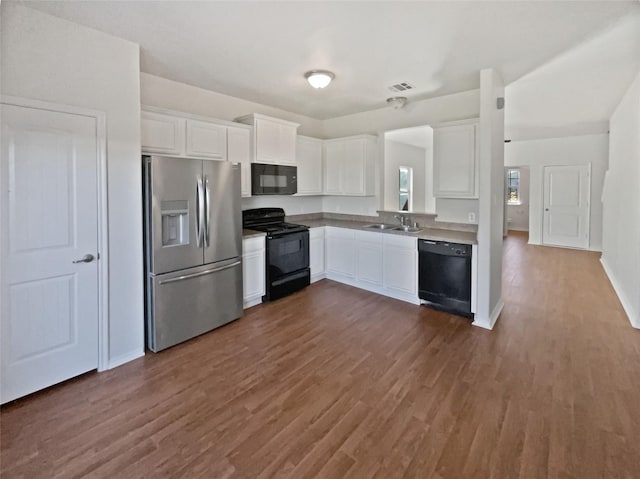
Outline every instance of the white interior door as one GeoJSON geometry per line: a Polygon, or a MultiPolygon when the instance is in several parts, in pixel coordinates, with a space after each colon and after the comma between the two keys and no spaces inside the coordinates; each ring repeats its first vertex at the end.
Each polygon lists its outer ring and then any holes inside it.
{"type": "Polygon", "coordinates": [[[97,170],[98,162],[97,119],[92,117],[12,105],[2,105],[1,196],[2,255],[1,384],[1,403],[9,401],[96,368],[98,364],[98,269],[97,170]]]}
{"type": "Polygon", "coordinates": [[[590,165],[565,166],[544,166],[544,195],[543,244],[550,245],[587,249],[589,244],[590,188],[590,165]]]}

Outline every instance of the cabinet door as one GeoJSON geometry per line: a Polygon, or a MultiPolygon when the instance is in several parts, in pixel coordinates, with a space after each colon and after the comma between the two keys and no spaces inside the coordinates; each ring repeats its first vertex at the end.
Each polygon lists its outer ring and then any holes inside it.
{"type": "Polygon", "coordinates": [[[324,175],[324,194],[342,194],[341,179],[342,174],[341,170],[344,159],[344,144],[340,142],[333,142],[325,144],[324,175]]]}
{"type": "Polygon", "coordinates": [[[360,232],[356,232],[357,266],[357,278],[358,282],[365,283],[376,286],[382,285],[383,281],[383,243],[381,233],[360,232]]]}
{"type": "Polygon", "coordinates": [[[355,278],[356,259],[355,250],[355,242],[354,231],[334,228],[327,228],[326,235],[326,268],[327,272],[337,274],[351,278],[355,278]]]}
{"type": "Polygon", "coordinates": [[[280,124],[268,120],[260,119],[255,120],[256,155],[255,162],[259,163],[278,164],[280,159],[280,124]]]}
{"type": "Polygon", "coordinates": [[[298,137],[296,147],[296,151],[298,186],[298,195],[322,194],[322,141],[309,138],[298,137]]]}
{"type": "Polygon", "coordinates": [[[310,244],[309,248],[310,260],[310,272],[312,281],[319,276],[323,275],[325,271],[325,239],[324,228],[310,228],[310,244]]]}
{"type": "Polygon", "coordinates": [[[279,164],[296,166],[296,149],[297,127],[281,124],[278,127],[278,140],[279,156],[277,160],[279,164]]]}
{"type": "Polygon", "coordinates": [[[186,120],[186,152],[188,156],[204,157],[222,160],[226,160],[227,156],[227,127],[211,123],[194,120],[186,120]]]}
{"type": "Polygon", "coordinates": [[[156,113],[142,111],[141,116],[141,148],[143,152],[152,153],[159,153],[175,155],[184,155],[185,151],[185,119],[156,113]]]}
{"type": "Polygon", "coordinates": [[[415,238],[409,238],[388,236],[384,238],[383,257],[383,284],[385,289],[392,291],[413,295],[417,295],[417,243],[415,238]]]}
{"type": "Polygon", "coordinates": [[[364,150],[364,140],[358,139],[346,140],[344,143],[344,157],[342,173],[342,193],[346,195],[361,195],[365,194],[364,187],[365,161],[364,150]]]}
{"type": "Polygon", "coordinates": [[[251,157],[251,130],[246,128],[239,128],[229,127],[227,130],[227,159],[231,162],[237,162],[241,164],[241,193],[243,197],[251,196],[251,173],[250,169],[251,157]]]}
{"type": "Polygon", "coordinates": [[[265,293],[265,260],[264,237],[258,238],[251,238],[243,240],[243,296],[245,304],[260,302],[260,300],[265,293]]]}
{"type": "Polygon", "coordinates": [[[476,143],[477,124],[468,124],[436,128],[433,135],[434,149],[433,159],[434,181],[434,196],[441,198],[477,198],[476,143]]]}

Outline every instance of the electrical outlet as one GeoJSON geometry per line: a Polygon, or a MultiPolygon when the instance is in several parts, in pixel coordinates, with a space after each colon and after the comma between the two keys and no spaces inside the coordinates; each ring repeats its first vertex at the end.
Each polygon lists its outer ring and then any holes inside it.
{"type": "Polygon", "coordinates": [[[475,223],[476,219],[476,216],[474,212],[469,212],[468,215],[468,222],[471,223],[475,223]]]}

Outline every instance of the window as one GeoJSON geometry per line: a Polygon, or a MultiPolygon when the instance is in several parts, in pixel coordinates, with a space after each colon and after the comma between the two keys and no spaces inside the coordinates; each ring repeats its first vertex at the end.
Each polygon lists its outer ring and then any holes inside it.
{"type": "Polygon", "coordinates": [[[399,211],[413,211],[413,175],[412,168],[400,166],[399,171],[399,211]]]}
{"type": "Polygon", "coordinates": [[[520,169],[507,169],[507,205],[521,205],[520,192],[520,169]]]}

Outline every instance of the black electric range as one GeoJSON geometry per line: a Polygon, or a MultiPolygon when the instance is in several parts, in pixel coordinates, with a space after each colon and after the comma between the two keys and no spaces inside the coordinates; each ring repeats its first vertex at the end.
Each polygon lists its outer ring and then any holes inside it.
{"type": "Polygon", "coordinates": [[[269,301],[281,298],[310,285],[309,250],[309,232],[307,226],[284,222],[285,214],[283,208],[258,208],[243,211],[243,228],[266,232],[266,293],[262,301],[269,301]]]}

